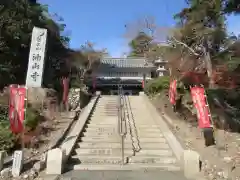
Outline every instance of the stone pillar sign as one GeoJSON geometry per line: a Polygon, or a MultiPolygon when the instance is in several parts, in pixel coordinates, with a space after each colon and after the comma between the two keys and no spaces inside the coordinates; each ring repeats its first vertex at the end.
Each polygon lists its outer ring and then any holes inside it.
{"type": "Polygon", "coordinates": [[[13,177],[18,177],[20,175],[23,165],[23,151],[19,150],[17,151],[15,151],[13,157],[12,172],[13,177]]]}
{"type": "Polygon", "coordinates": [[[0,171],[3,169],[4,159],[6,155],[6,152],[4,151],[0,151],[0,171]]]}

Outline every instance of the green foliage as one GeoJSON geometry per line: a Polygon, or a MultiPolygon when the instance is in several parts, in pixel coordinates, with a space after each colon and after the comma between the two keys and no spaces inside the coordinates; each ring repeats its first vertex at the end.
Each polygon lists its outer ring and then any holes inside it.
{"type": "Polygon", "coordinates": [[[240,93],[239,89],[223,89],[217,88],[219,89],[206,89],[206,93],[208,98],[208,102],[211,104],[215,103],[214,102],[214,99],[218,101],[220,102],[218,103],[224,104],[224,102],[227,103],[232,106],[236,108],[240,109],[240,93]]]}
{"type": "Polygon", "coordinates": [[[8,150],[14,147],[16,141],[16,137],[12,133],[10,130],[10,125],[8,117],[8,111],[7,107],[1,107],[0,105],[0,150],[8,150]]]}
{"type": "Polygon", "coordinates": [[[66,69],[65,60],[66,52],[69,50],[63,45],[70,41],[68,37],[61,36],[62,32],[64,29],[65,25],[61,23],[61,19],[56,22],[52,20],[47,10],[47,7],[35,2],[32,2],[28,0],[4,0],[0,2],[0,60],[0,88],[7,85],[12,83],[17,84],[24,84],[26,76],[30,46],[31,36],[33,27],[36,26],[42,28],[46,28],[48,31],[48,48],[45,61],[45,74],[43,82],[45,85],[53,83],[56,76],[60,77],[63,72],[62,70],[66,69]]]}
{"type": "Polygon", "coordinates": [[[239,14],[240,12],[240,1],[238,0],[223,0],[225,3],[225,7],[224,12],[229,13],[234,13],[239,14]]]}
{"type": "Polygon", "coordinates": [[[70,81],[71,87],[74,87],[79,88],[84,87],[85,82],[88,82],[91,77],[92,71],[97,68],[100,62],[100,59],[106,54],[106,50],[105,49],[101,50],[96,50],[94,47],[93,43],[89,42],[84,43],[86,44],[81,45],[81,48],[72,52],[71,67],[71,83],[70,81]]]}
{"type": "Polygon", "coordinates": [[[143,32],[139,32],[139,34],[133,39],[132,40],[129,44],[129,45],[131,49],[131,51],[129,57],[143,57],[145,56],[145,52],[146,54],[150,48],[150,45],[152,41],[152,38],[147,35],[147,34],[143,32]]]}
{"type": "Polygon", "coordinates": [[[155,79],[153,79],[148,82],[147,83],[145,88],[145,92],[149,95],[153,95],[159,93],[164,90],[168,89],[169,87],[169,80],[170,80],[168,76],[162,76],[164,77],[159,77],[155,79]]]}
{"type": "Polygon", "coordinates": [[[27,110],[26,118],[25,122],[25,126],[31,129],[35,129],[37,126],[39,122],[40,118],[39,112],[34,109],[30,107],[28,107],[27,110]]]}
{"type": "Polygon", "coordinates": [[[7,150],[7,151],[14,147],[15,143],[16,143],[16,139],[15,134],[14,136],[10,130],[9,131],[9,126],[6,126],[0,123],[0,150],[7,150]]]}
{"type": "Polygon", "coordinates": [[[222,0],[188,0],[188,7],[184,9],[174,17],[178,20],[180,35],[179,40],[195,50],[201,44],[205,46],[207,45],[209,51],[211,55],[216,55],[224,44],[226,39],[225,16],[222,14],[223,6],[222,0]]]}

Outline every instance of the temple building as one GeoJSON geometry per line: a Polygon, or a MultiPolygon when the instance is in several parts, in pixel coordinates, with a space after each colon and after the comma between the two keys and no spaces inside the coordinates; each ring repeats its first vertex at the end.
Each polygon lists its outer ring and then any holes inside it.
{"type": "Polygon", "coordinates": [[[133,94],[137,93],[143,89],[144,83],[152,78],[152,72],[155,66],[151,63],[147,62],[144,58],[116,58],[106,57],[101,59],[98,68],[92,73],[92,77],[91,82],[88,83],[90,87],[96,90],[100,90],[103,92],[107,92],[113,95],[118,93],[117,89],[118,85],[122,85],[124,90],[125,94],[133,94]]]}

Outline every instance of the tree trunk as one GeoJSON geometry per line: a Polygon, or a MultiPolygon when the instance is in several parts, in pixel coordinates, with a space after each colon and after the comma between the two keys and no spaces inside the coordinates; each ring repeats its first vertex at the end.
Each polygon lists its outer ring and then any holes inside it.
{"type": "Polygon", "coordinates": [[[204,47],[204,53],[205,57],[204,58],[206,65],[207,73],[209,80],[209,88],[213,88],[215,87],[215,83],[213,79],[213,73],[212,64],[209,51],[205,49],[208,49],[204,47]]]}

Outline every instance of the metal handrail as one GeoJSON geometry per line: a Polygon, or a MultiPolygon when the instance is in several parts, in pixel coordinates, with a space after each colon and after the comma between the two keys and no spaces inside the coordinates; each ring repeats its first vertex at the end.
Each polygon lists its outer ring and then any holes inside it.
{"type": "Polygon", "coordinates": [[[122,160],[122,164],[126,163],[125,162],[124,151],[124,140],[127,132],[126,129],[126,119],[124,103],[124,98],[123,100],[124,95],[123,92],[122,87],[123,86],[119,85],[118,90],[118,131],[119,135],[121,138],[121,148],[122,160]]]}

